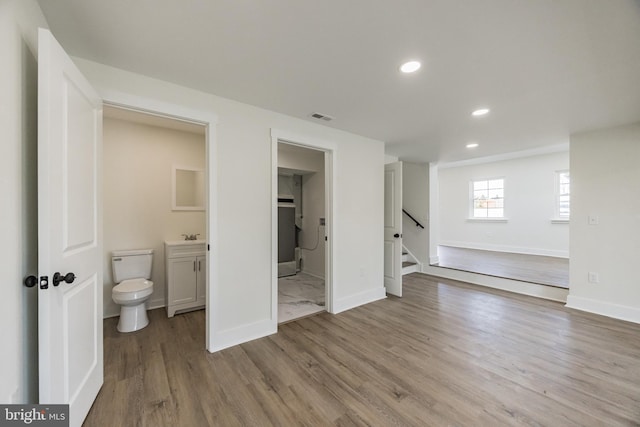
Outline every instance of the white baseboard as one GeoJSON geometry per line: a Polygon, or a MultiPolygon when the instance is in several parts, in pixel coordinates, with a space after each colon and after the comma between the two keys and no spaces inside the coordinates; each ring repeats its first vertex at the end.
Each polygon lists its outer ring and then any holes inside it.
{"type": "Polygon", "coordinates": [[[439,277],[456,280],[478,285],[546,299],[561,302],[566,302],[569,290],[567,289],[508,279],[490,276],[474,273],[433,266],[425,266],[422,271],[423,273],[439,277]]]}
{"type": "Polygon", "coordinates": [[[147,310],[158,309],[156,308],[161,308],[165,307],[165,301],[163,297],[162,299],[154,300],[149,301],[147,308],[147,310]]]}
{"type": "Polygon", "coordinates": [[[440,241],[438,245],[470,249],[483,250],[532,255],[546,256],[562,258],[569,258],[569,250],[558,250],[539,248],[517,247],[518,246],[501,245],[486,243],[481,243],[457,241],[440,241]]]}
{"type": "Polygon", "coordinates": [[[267,319],[218,332],[213,331],[212,348],[207,349],[211,352],[214,352],[253,340],[277,333],[277,323],[275,323],[270,319],[267,319]]]}
{"type": "Polygon", "coordinates": [[[295,261],[284,262],[278,263],[277,267],[278,271],[278,277],[284,277],[288,276],[295,275],[297,270],[296,265],[296,261],[294,260],[295,261]]]}
{"type": "Polygon", "coordinates": [[[325,279],[323,275],[319,275],[305,270],[301,270],[300,273],[303,273],[318,279],[325,280],[325,279]]]}
{"type": "Polygon", "coordinates": [[[567,299],[566,307],[578,310],[606,316],[613,318],[636,323],[640,323],[640,308],[621,305],[572,295],[569,295],[567,299]]]}
{"type": "Polygon", "coordinates": [[[366,304],[386,298],[385,288],[383,287],[369,290],[343,298],[334,302],[333,310],[332,314],[337,314],[344,311],[366,304]]]}
{"type": "Polygon", "coordinates": [[[402,267],[402,275],[410,274],[410,273],[422,271],[422,266],[417,264],[412,265],[407,267],[402,267]]]}
{"type": "Polygon", "coordinates": [[[120,315],[120,311],[104,311],[103,314],[103,319],[105,319],[119,316],[120,315]]]}

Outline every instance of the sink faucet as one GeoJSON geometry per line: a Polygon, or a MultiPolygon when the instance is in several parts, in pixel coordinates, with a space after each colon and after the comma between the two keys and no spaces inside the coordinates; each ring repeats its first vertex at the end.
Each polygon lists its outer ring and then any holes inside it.
{"type": "Polygon", "coordinates": [[[197,240],[197,236],[201,235],[199,234],[181,234],[181,236],[184,236],[186,241],[193,240],[197,240]]]}

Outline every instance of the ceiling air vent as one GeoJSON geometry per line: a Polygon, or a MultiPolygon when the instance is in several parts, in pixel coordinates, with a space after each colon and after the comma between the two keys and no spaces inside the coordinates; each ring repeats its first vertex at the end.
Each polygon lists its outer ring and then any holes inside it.
{"type": "Polygon", "coordinates": [[[317,119],[326,121],[330,121],[334,119],[333,117],[323,114],[315,112],[311,114],[311,117],[317,119]]]}

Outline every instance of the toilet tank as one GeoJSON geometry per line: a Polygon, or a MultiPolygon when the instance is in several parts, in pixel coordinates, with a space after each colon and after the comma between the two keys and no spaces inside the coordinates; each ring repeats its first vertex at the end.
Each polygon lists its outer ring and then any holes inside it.
{"type": "Polygon", "coordinates": [[[125,280],[138,278],[151,279],[151,273],[153,254],[153,249],[143,249],[139,250],[121,250],[112,252],[112,270],[114,283],[119,283],[125,280]]]}

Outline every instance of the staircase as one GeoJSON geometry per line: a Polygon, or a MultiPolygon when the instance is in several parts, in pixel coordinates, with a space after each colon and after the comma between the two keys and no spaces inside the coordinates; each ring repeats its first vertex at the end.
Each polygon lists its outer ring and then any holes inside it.
{"type": "Polygon", "coordinates": [[[403,246],[402,259],[402,275],[413,273],[418,271],[418,266],[416,261],[407,251],[403,246]]]}

